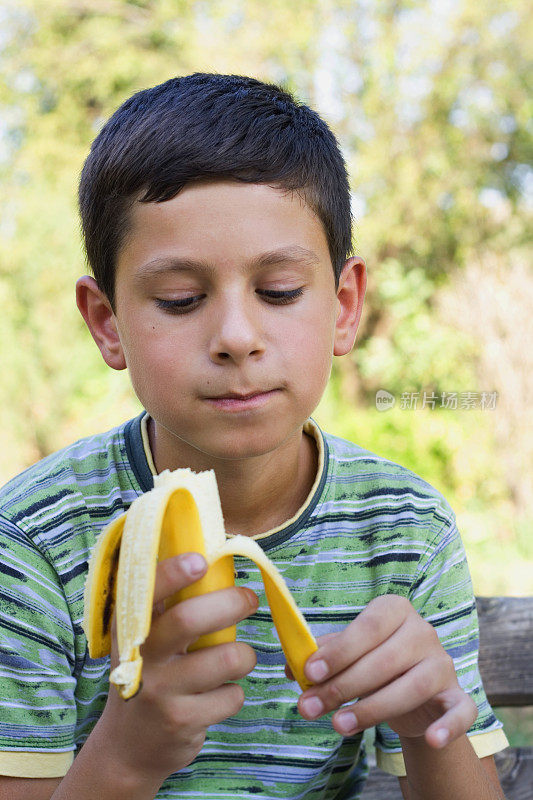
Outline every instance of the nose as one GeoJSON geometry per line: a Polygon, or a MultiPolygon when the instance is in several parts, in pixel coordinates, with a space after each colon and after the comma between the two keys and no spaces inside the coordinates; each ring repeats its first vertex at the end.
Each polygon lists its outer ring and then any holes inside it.
{"type": "Polygon", "coordinates": [[[213,316],[213,333],[210,344],[210,357],[214,362],[223,363],[232,361],[238,365],[249,357],[258,357],[264,352],[265,346],[258,313],[243,298],[235,297],[221,300],[213,316]]]}

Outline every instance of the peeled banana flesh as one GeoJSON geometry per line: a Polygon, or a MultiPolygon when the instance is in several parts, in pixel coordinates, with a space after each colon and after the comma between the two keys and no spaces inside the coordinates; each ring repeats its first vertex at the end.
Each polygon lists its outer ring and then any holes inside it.
{"type": "MultiPolygon", "coordinates": [[[[91,555],[85,590],[83,627],[87,637],[90,657],[98,658],[109,654],[111,649],[111,619],[115,610],[120,664],[111,672],[110,679],[124,699],[132,697],[140,690],[142,671],[141,646],[149,634],[152,616],[157,561],[187,552],[199,552],[205,557],[209,568],[203,577],[166,600],[166,608],[182,600],[234,585],[233,555],[245,556],[256,563],[260,569],[273,620],[288,664],[296,680],[304,691],[312,685],[303,672],[305,663],[318,646],[280,573],[255,540],[239,535],[226,539],[221,507],[214,471],[195,473],[188,469],[166,470],[154,478],[154,489],[138,497],[127,511],[107,526],[99,537],[91,555]]],[[[236,626],[202,636],[189,647],[189,651],[236,640],[236,626]]]]}

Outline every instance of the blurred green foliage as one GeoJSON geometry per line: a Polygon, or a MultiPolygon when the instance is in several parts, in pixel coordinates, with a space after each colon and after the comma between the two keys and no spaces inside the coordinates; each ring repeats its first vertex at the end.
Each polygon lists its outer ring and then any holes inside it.
{"type": "Polygon", "coordinates": [[[5,480],[33,461],[76,438],[118,423],[139,410],[126,376],[105,367],[74,305],[74,283],[86,271],[76,208],[77,181],[90,144],[106,118],[133,92],[181,74],[199,71],[242,73],[282,83],[321,113],[337,134],[349,167],[354,209],[354,250],[365,258],[370,273],[365,309],[354,353],[336,361],[329,389],[315,416],[329,429],[414,470],[444,493],[455,509],[472,564],[475,587],[479,593],[533,593],[532,504],[522,472],[531,468],[531,410],[514,400],[495,362],[512,364],[518,393],[530,388],[531,344],[507,335],[515,319],[531,317],[526,305],[532,286],[531,272],[517,272],[517,264],[527,263],[532,205],[530,49],[532,21],[527,0],[458,0],[448,3],[413,0],[306,0],[301,3],[224,0],[5,0],[0,9],[0,300],[1,404],[0,477],[5,480]],[[402,392],[499,391],[495,411],[408,410],[398,407],[402,392]],[[375,410],[375,392],[381,388],[397,396],[397,405],[385,414],[375,410]],[[483,278],[469,279],[473,265],[478,265],[483,278]],[[488,341],[503,343],[496,359],[488,341]],[[475,290],[475,280],[482,280],[485,300],[475,290]],[[514,274],[515,294],[505,294],[514,274]]]}

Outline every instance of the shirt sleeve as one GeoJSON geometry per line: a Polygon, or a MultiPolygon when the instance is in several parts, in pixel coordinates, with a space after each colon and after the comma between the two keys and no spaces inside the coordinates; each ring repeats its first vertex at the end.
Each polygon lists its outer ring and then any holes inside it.
{"type": "Polygon", "coordinates": [[[76,724],[74,634],[68,606],[58,575],[44,553],[11,521],[0,515],[0,545],[2,553],[0,561],[0,774],[24,777],[55,777],[64,775],[72,762],[75,749],[74,737],[76,724]]]}
{"type": "MultiPolygon", "coordinates": [[[[509,746],[502,724],[495,716],[485,694],[478,666],[479,632],[477,612],[473,588],[464,549],[452,510],[447,505],[444,511],[440,508],[434,517],[439,521],[437,534],[431,540],[422,558],[409,592],[409,599],[418,613],[434,627],[444,648],[453,659],[460,687],[471,696],[478,708],[478,716],[467,734],[474,749],[480,758],[493,754],[509,746]],[[443,512],[446,518],[443,525],[442,518],[443,512]]],[[[387,724],[379,724],[375,732],[376,759],[379,767],[386,772],[399,776],[406,775],[399,737],[387,724]]]]}

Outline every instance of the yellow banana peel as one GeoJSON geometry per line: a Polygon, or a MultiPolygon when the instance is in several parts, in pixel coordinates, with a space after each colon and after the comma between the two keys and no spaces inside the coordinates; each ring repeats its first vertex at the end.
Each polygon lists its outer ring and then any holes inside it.
{"type": "MultiPolygon", "coordinates": [[[[209,569],[201,579],[179,591],[165,602],[166,608],[185,599],[234,585],[233,555],[244,556],[255,562],[260,569],[273,620],[288,664],[303,691],[313,684],[304,675],[304,663],[317,648],[317,644],[279,571],[253,539],[238,535],[226,540],[220,501],[214,471],[195,473],[188,469],[180,469],[173,472],[167,470],[154,478],[154,489],[137,498],[127,512],[110,523],[100,535],[91,555],[85,590],[84,628],[88,641],[90,656],[95,659],[109,654],[111,649],[111,620],[115,610],[120,664],[110,674],[110,681],[116,685],[122,698],[131,698],[140,690],[142,670],[141,646],[148,636],[151,623],[157,561],[186,552],[199,552],[205,557],[209,569]]],[[[202,636],[189,647],[189,651],[236,640],[236,626],[202,636]]]]}

